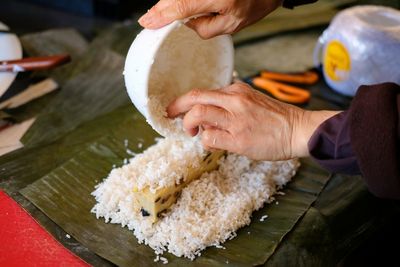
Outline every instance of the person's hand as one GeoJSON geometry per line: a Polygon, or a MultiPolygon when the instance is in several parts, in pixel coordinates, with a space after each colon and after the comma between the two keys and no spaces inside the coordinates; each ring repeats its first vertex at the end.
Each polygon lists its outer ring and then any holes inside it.
{"type": "Polygon", "coordinates": [[[246,26],[259,20],[274,10],[281,5],[282,0],[199,0],[161,0],[154,6],[143,16],[139,20],[140,25],[146,28],[152,29],[156,29],[166,25],[174,21],[200,15],[209,14],[209,15],[192,19],[186,24],[197,32],[201,38],[207,39],[222,34],[230,34],[238,31],[246,26]]]}
{"type": "Polygon", "coordinates": [[[308,156],[308,141],[315,130],[323,121],[337,113],[333,111],[307,111],[271,98],[255,90],[243,83],[237,83],[219,90],[193,90],[175,100],[167,107],[168,117],[173,118],[184,114],[183,123],[185,130],[194,137],[202,128],[201,137],[203,146],[208,149],[219,149],[247,156],[257,160],[282,160],[291,158],[308,156]]]}

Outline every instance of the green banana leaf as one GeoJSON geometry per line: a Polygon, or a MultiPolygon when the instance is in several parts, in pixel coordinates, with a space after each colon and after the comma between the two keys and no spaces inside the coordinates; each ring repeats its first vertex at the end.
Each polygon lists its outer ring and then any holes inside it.
{"type": "Polygon", "coordinates": [[[65,65],[49,71],[42,71],[34,72],[33,76],[50,76],[63,86],[63,82],[70,78],[72,74],[71,72],[74,68],[74,66],[87,51],[89,45],[85,38],[78,32],[74,29],[66,29],[54,29],[42,32],[27,34],[21,37],[20,39],[25,52],[31,56],[43,56],[55,54],[61,54],[68,53],[71,57],[71,62],[65,65]]]}
{"type": "Polygon", "coordinates": [[[295,266],[304,267],[337,266],[340,261],[371,236],[376,231],[388,224],[393,217],[394,214],[399,213],[399,204],[393,201],[382,200],[373,196],[368,191],[360,176],[353,176],[334,174],[331,178],[318,198],[299,223],[287,236],[285,240],[266,263],[266,266],[295,266]]]}
{"type": "Polygon", "coordinates": [[[1,110],[0,111],[0,120],[12,121],[14,118],[12,117],[13,116],[1,110]]]}
{"type": "Polygon", "coordinates": [[[0,157],[0,187],[11,195],[21,189],[45,175],[70,158],[91,143],[119,129],[127,121],[133,120],[141,117],[131,104],[120,108],[114,111],[84,124],[62,138],[56,142],[41,147],[25,148],[0,157]]]}
{"type": "MultiPolygon", "coordinates": [[[[94,186],[106,177],[114,164],[121,165],[124,158],[128,157],[124,143],[125,139],[129,140],[130,149],[138,151],[137,146],[140,141],[146,146],[150,145],[155,136],[144,120],[135,118],[124,123],[112,134],[104,137],[97,141],[45,176],[20,191],[23,195],[52,220],[86,247],[102,257],[120,266],[145,266],[154,264],[154,252],[147,246],[138,244],[136,239],[130,231],[117,225],[105,224],[102,219],[98,220],[90,211],[95,203],[94,198],[89,194],[94,190],[94,186]]],[[[254,213],[251,225],[238,231],[238,237],[225,243],[226,251],[210,247],[194,262],[167,254],[167,258],[172,266],[194,265],[199,266],[209,265],[214,266],[224,265],[226,261],[235,266],[246,266],[263,264],[273,253],[286,234],[293,228],[304,213],[316,199],[329,177],[327,173],[318,168],[308,161],[304,161],[299,173],[284,191],[287,195],[278,197],[279,205],[272,204],[254,213]],[[265,213],[270,217],[264,222],[258,221],[265,213]]]]}
{"type": "Polygon", "coordinates": [[[314,27],[328,25],[331,20],[336,14],[339,8],[357,2],[354,0],[338,0],[334,1],[330,0],[319,0],[319,1],[310,5],[299,6],[292,10],[284,8],[281,8],[275,11],[268,16],[256,23],[233,35],[233,39],[236,45],[242,45],[252,41],[254,41],[283,32],[294,31],[314,27]]]}
{"type": "Polygon", "coordinates": [[[77,74],[63,85],[62,89],[46,108],[42,112],[37,120],[24,136],[22,142],[28,146],[49,143],[58,139],[67,133],[73,130],[82,123],[95,118],[100,115],[105,114],[121,106],[130,102],[126,92],[122,76],[124,60],[123,57],[107,49],[96,49],[98,50],[88,52],[75,67],[73,70],[77,74]]]}
{"type": "Polygon", "coordinates": [[[83,55],[86,51],[88,47],[88,43],[84,37],[75,29],[66,28],[64,29],[54,29],[36,33],[26,34],[21,37],[21,41],[24,49],[28,54],[37,56],[41,55],[45,55],[67,53],[71,55],[72,59],[76,59],[83,55]]]}
{"type": "Polygon", "coordinates": [[[137,18],[128,23],[118,24],[113,25],[107,29],[101,32],[93,41],[90,46],[94,48],[97,47],[107,47],[113,51],[118,53],[124,57],[127,53],[129,49],[136,36],[143,28],[137,23],[137,18]]]}
{"type": "MultiPolygon", "coordinates": [[[[6,155],[0,158],[0,188],[8,194],[33,216],[38,222],[62,244],[89,263],[95,266],[110,266],[109,262],[101,258],[72,238],[66,238],[66,233],[57,225],[18,192],[21,189],[32,183],[54,169],[80,151],[90,143],[103,137],[123,127],[124,122],[140,117],[140,116],[130,104],[82,125],[56,142],[43,146],[31,148],[24,148],[6,155]]],[[[134,131],[145,131],[138,127],[134,131]]],[[[146,125],[146,131],[150,130],[146,125]]]]}

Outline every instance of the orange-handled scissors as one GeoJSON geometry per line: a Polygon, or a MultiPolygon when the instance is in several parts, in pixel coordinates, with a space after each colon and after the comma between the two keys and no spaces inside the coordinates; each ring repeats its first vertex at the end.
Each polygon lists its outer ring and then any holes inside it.
{"type": "Polygon", "coordinates": [[[272,80],[281,82],[285,82],[299,84],[310,85],[314,84],[318,82],[319,78],[318,74],[314,71],[309,71],[298,73],[283,73],[267,71],[261,71],[260,75],[262,78],[266,78],[272,80]]]}
{"type": "Polygon", "coordinates": [[[319,79],[318,74],[314,71],[309,71],[298,73],[284,73],[274,72],[263,70],[257,76],[245,79],[245,81],[254,86],[260,89],[262,89],[268,92],[278,99],[289,103],[298,104],[302,104],[308,102],[311,96],[310,92],[302,88],[298,87],[294,85],[289,85],[290,83],[297,84],[311,85],[316,83],[319,79]]]}
{"type": "Polygon", "coordinates": [[[266,78],[260,77],[255,77],[251,79],[253,85],[270,93],[275,97],[280,100],[290,103],[299,104],[305,103],[309,101],[311,95],[310,92],[299,87],[289,85],[271,80],[266,78]]]}

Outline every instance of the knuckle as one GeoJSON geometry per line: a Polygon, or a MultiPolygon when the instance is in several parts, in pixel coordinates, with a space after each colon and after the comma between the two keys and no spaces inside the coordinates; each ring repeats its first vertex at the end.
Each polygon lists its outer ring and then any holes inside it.
{"type": "Polygon", "coordinates": [[[236,86],[237,86],[237,90],[241,92],[245,93],[249,92],[250,89],[248,85],[244,83],[237,83],[236,86]]]}
{"type": "Polygon", "coordinates": [[[192,128],[194,123],[192,118],[191,118],[190,114],[187,113],[183,118],[183,125],[184,129],[188,130],[192,128]]]}
{"type": "Polygon", "coordinates": [[[201,95],[201,91],[203,90],[197,89],[193,89],[189,92],[189,96],[194,99],[196,99],[201,95]]]}
{"type": "Polygon", "coordinates": [[[249,92],[249,88],[248,85],[242,82],[237,82],[233,84],[229,87],[229,89],[230,91],[242,94],[245,94],[249,92]]]}
{"type": "Polygon", "coordinates": [[[192,109],[192,111],[191,112],[194,117],[202,117],[206,114],[207,110],[206,106],[202,105],[195,105],[192,109]]]}
{"type": "Polygon", "coordinates": [[[236,93],[240,94],[243,93],[244,89],[243,90],[243,85],[241,83],[237,83],[232,86],[232,90],[236,93]]]}
{"type": "Polygon", "coordinates": [[[188,14],[189,8],[188,1],[184,0],[175,0],[175,7],[176,11],[180,17],[184,17],[188,14]]]}
{"type": "Polygon", "coordinates": [[[246,95],[240,94],[236,94],[233,98],[232,100],[234,105],[239,109],[241,110],[245,109],[249,106],[248,104],[248,100],[246,95]]]}
{"type": "Polygon", "coordinates": [[[214,138],[209,130],[204,130],[206,131],[203,131],[201,139],[202,143],[203,146],[206,147],[212,147],[213,142],[213,138],[214,138]]]}

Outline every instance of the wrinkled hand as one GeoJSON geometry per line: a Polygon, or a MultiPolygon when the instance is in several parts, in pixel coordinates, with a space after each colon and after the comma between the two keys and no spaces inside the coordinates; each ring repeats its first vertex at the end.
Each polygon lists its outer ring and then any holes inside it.
{"type": "Polygon", "coordinates": [[[255,90],[243,83],[237,83],[219,90],[193,90],[173,101],[167,108],[168,116],[172,118],[184,114],[183,124],[185,129],[190,135],[195,136],[202,127],[201,139],[204,147],[210,149],[220,149],[247,156],[252,159],[263,160],[280,160],[306,156],[308,155],[307,143],[315,129],[326,119],[337,113],[333,111],[307,111],[271,98],[255,90]]]}
{"type": "Polygon", "coordinates": [[[161,0],[143,16],[139,19],[139,23],[145,28],[156,29],[166,25],[176,20],[192,17],[198,15],[211,14],[209,15],[190,20],[187,25],[196,31],[202,38],[207,39],[218,35],[235,33],[246,26],[259,20],[274,10],[281,5],[282,0],[192,0],[161,0]]]}

